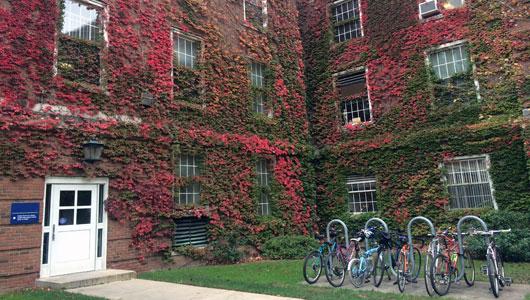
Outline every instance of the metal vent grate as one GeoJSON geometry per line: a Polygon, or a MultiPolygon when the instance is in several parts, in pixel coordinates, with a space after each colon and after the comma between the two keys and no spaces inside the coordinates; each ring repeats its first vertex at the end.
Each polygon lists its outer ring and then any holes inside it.
{"type": "Polygon", "coordinates": [[[176,247],[188,245],[199,246],[204,246],[208,244],[207,235],[207,231],[206,226],[208,222],[207,218],[187,217],[185,218],[178,219],[175,221],[176,227],[176,231],[173,242],[173,246],[176,247]]]}
{"type": "Polygon", "coordinates": [[[338,77],[337,82],[340,87],[359,83],[364,83],[365,81],[365,72],[364,71],[350,74],[343,76],[338,77]]]}

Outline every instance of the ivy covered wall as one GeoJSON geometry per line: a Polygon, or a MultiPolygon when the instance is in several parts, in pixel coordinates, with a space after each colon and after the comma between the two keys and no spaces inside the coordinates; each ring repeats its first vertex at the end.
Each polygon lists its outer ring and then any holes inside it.
{"type": "Polygon", "coordinates": [[[316,218],[308,125],[305,110],[301,39],[297,23],[298,13],[294,2],[286,0],[267,0],[266,26],[243,18],[242,0],[206,1],[199,0],[145,1],[115,0],[103,1],[99,9],[105,32],[101,31],[98,41],[92,42],[61,33],[64,1],[46,0],[0,1],[0,175],[18,182],[30,177],[72,176],[87,177],[108,177],[110,181],[109,197],[105,204],[110,218],[132,226],[132,243],[141,259],[153,252],[166,251],[171,243],[175,219],[184,216],[206,217],[209,221],[208,234],[210,241],[236,237],[239,243],[257,246],[272,236],[282,234],[307,234],[313,230],[316,218]],[[267,217],[258,214],[256,161],[263,157],[274,162],[269,193],[272,211],[267,217]],[[180,35],[196,38],[201,50],[195,69],[179,66],[173,55],[173,40],[180,35]],[[266,114],[253,113],[250,62],[257,62],[265,66],[266,114]],[[201,158],[200,175],[190,178],[178,177],[178,154],[196,155],[201,158]],[[91,138],[105,143],[102,161],[91,164],[83,163],[81,144],[91,138]],[[178,189],[190,181],[200,182],[201,186],[200,204],[178,205],[178,189]],[[141,105],[144,95],[153,95],[154,102],[152,106],[141,105]]]}
{"type": "Polygon", "coordinates": [[[529,99],[529,50],[528,5],[515,1],[466,1],[462,7],[447,9],[439,0],[440,14],[419,19],[418,0],[388,1],[359,0],[363,36],[337,43],[335,36],[335,26],[340,25],[333,18],[334,1],[319,0],[309,3],[299,0],[300,20],[306,66],[307,105],[312,137],[320,150],[316,160],[318,213],[323,223],[338,216],[346,220],[365,219],[374,214],[353,215],[348,212],[348,195],[346,177],[350,175],[376,175],[377,214],[396,227],[402,227],[414,216],[423,215],[442,225],[457,216],[475,210],[449,210],[449,195],[442,179],[447,171],[440,167],[454,157],[480,155],[488,155],[490,160],[489,172],[494,190],[493,195],[500,209],[526,211],[530,208],[530,182],[528,178],[528,156],[525,152],[526,131],[522,127],[521,111],[529,99]],[[366,68],[366,85],[371,105],[372,122],[344,124],[337,78],[346,72],[360,67],[366,68]],[[445,82],[438,79],[427,59],[441,46],[460,41],[469,54],[470,66],[468,70],[457,74],[445,82]]]}

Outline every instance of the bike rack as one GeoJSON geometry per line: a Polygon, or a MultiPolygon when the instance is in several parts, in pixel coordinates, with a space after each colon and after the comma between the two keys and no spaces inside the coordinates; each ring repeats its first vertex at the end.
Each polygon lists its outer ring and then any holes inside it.
{"type": "Polygon", "coordinates": [[[330,234],[330,228],[332,224],[337,223],[341,224],[344,230],[345,237],[346,249],[350,248],[349,247],[349,240],[348,231],[347,227],[345,223],[339,219],[332,219],[328,224],[326,229],[327,237],[328,242],[331,243],[330,234]]]}
{"type": "MultiPolygon", "coordinates": [[[[382,224],[385,229],[386,232],[388,232],[388,227],[387,225],[382,219],[378,218],[370,218],[365,224],[365,230],[367,230],[369,229],[368,225],[373,221],[376,221],[382,224]]],[[[387,260],[387,264],[390,266],[392,266],[392,262],[391,251],[388,251],[387,260]]],[[[365,239],[366,245],[366,251],[368,251],[370,249],[369,244],[369,239],[367,238],[365,239]]],[[[397,272],[391,267],[389,268],[394,276],[397,276],[397,272]]]]}
{"type": "MultiPolygon", "coordinates": [[[[470,219],[478,221],[482,226],[484,231],[488,231],[487,225],[486,224],[483,220],[478,217],[469,215],[471,216],[466,216],[462,218],[458,221],[457,227],[458,243],[459,247],[460,265],[460,270],[465,270],[464,256],[464,252],[462,239],[461,230],[461,224],[465,221],[470,219]]],[[[460,272],[459,276],[453,281],[458,281],[462,279],[464,275],[464,272],[460,272]]],[[[489,238],[490,237],[486,236],[486,244],[490,243],[489,242],[489,238]]]]}
{"type": "MultiPolygon", "coordinates": [[[[431,232],[433,236],[433,241],[436,236],[436,232],[434,226],[430,220],[424,217],[420,216],[411,219],[408,224],[407,229],[408,238],[410,255],[411,261],[411,270],[415,270],[415,264],[413,248],[412,240],[412,236],[411,229],[412,225],[415,221],[420,220],[425,221],[429,226],[431,230],[431,232]]],[[[433,245],[436,246],[436,244],[433,245]]]]}

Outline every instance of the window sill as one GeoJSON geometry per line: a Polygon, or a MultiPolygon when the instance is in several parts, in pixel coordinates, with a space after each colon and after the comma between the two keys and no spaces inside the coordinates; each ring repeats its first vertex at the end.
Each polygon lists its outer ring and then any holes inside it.
{"type": "Polygon", "coordinates": [[[186,101],[180,100],[176,100],[174,103],[175,107],[179,110],[201,111],[203,111],[206,109],[206,105],[204,103],[202,104],[191,103],[186,101]]]}
{"type": "Polygon", "coordinates": [[[253,24],[245,20],[243,21],[242,22],[242,26],[245,27],[246,27],[257,32],[257,33],[265,35],[266,33],[267,27],[263,26],[256,26],[253,24]]]}

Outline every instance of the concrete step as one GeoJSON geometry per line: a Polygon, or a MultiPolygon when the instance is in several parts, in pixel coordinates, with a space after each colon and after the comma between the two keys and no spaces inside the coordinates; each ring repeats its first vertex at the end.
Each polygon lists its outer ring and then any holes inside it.
{"type": "Polygon", "coordinates": [[[36,280],[36,286],[55,289],[69,289],[90,286],[112,282],[128,280],[136,277],[136,271],[124,270],[109,269],[107,270],[103,270],[70,274],[45,278],[40,278],[36,280]]]}

